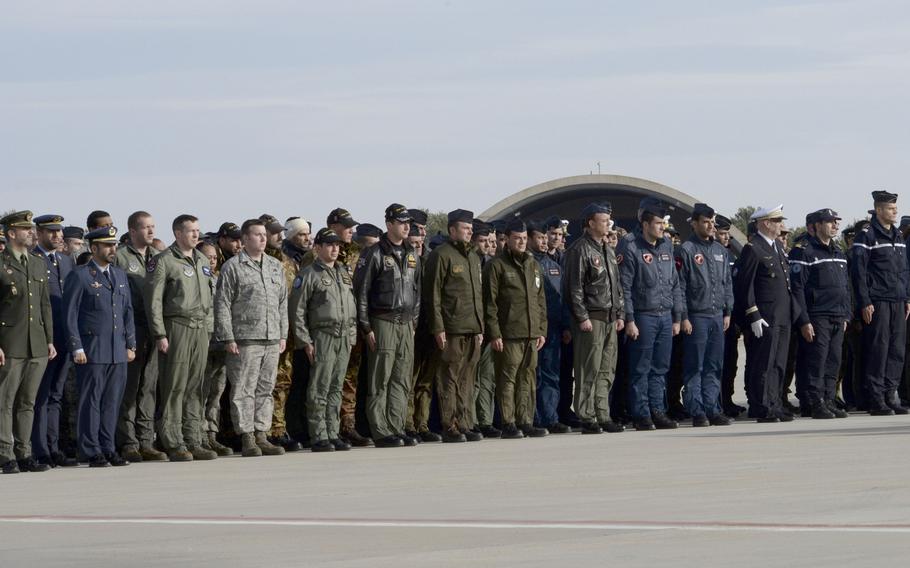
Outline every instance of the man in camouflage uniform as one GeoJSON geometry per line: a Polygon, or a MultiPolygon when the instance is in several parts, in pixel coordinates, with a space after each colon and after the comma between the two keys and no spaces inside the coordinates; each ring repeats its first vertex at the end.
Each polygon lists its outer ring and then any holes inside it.
{"type": "MultiPolygon", "coordinates": [[[[471,408],[473,412],[472,421],[475,425],[474,429],[487,438],[497,438],[501,437],[501,431],[493,425],[495,409],[496,380],[492,349],[488,340],[483,343],[476,370],[475,389],[475,401],[471,408]]],[[[475,248],[475,253],[479,256],[482,269],[495,258],[496,250],[496,235],[491,225],[475,220],[473,228],[472,241],[475,248]]]]}

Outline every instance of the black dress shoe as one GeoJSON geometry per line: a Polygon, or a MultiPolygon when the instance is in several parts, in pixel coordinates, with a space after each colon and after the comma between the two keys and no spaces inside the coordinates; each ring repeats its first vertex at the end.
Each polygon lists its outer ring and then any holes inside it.
{"type": "Polygon", "coordinates": [[[478,428],[485,438],[500,438],[503,432],[491,425],[482,425],[478,428]]]}
{"type": "Polygon", "coordinates": [[[107,459],[103,454],[97,454],[88,459],[88,463],[89,467],[93,467],[97,468],[102,467],[110,467],[111,465],[107,459]]]}
{"type": "Polygon", "coordinates": [[[791,422],[795,420],[794,415],[785,411],[777,413],[777,417],[778,417],[780,422],[791,422]]]}
{"type": "Polygon", "coordinates": [[[395,435],[391,435],[374,441],[375,447],[380,448],[392,448],[403,447],[404,443],[402,439],[395,435]]]}
{"type": "Polygon", "coordinates": [[[336,451],[336,447],[330,440],[326,439],[322,439],[312,443],[310,450],[315,453],[332,452],[336,451]]]}
{"type": "Polygon", "coordinates": [[[422,442],[418,432],[415,430],[405,430],[405,435],[416,440],[418,443],[422,442]]]}
{"type": "Polygon", "coordinates": [[[583,435],[590,434],[600,434],[604,432],[600,425],[595,422],[583,422],[581,426],[581,431],[583,435]]]}
{"type": "Polygon", "coordinates": [[[650,418],[643,418],[639,419],[635,419],[634,426],[637,431],[646,431],[655,430],[655,425],[650,418]]]}
{"type": "Polygon", "coordinates": [[[105,453],[105,457],[110,464],[115,467],[120,467],[130,465],[130,462],[121,456],[116,452],[109,453],[105,453]]]}
{"type": "Polygon", "coordinates": [[[598,424],[603,431],[609,433],[619,433],[624,431],[625,427],[620,423],[610,420],[598,423],[598,424]]]}
{"type": "Polygon", "coordinates": [[[415,437],[412,437],[404,433],[399,433],[396,437],[400,438],[404,446],[411,447],[417,446],[419,443],[419,439],[415,437]]]}
{"type": "Polygon", "coordinates": [[[835,415],[835,418],[847,418],[849,415],[847,411],[837,405],[836,401],[826,401],[827,408],[835,415]]]}
{"type": "Polygon", "coordinates": [[[568,426],[559,422],[557,422],[548,426],[547,425],[547,430],[552,434],[563,434],[571,432],[571,428],[568,426]]]}
{"type": "Polygon", "coordinates": [[[787,412],[793,415],[799,414],[800,409],[792,404],[786,399],[782,401],[782,408],[787,412]]]}
{"type": "Polygon", "coordinates": [[[894,415],[894,411],[890,408],[872,408],[868,411],[871,416],[890,416],[894,415]]]}
{"type": "Polygon", "coordinates": [[[811,413],[811,418],[816,419],[834,419],[835,415],[827,406],[819,403],[813,406],[811,413]]]}
{"type": "Polygon", "coordinates": [[[711,424],[707,417],[703,415],[699,415],[692,418],[692,427],[707,427],[711,425],[711,424]]]}
{"type": "Polygon", "coordinates": [[[905,415],[910,414],[910,409],[904,407],[899,404],[889,406],[893,411],[895,415],[905,415]]]}
{"type": "Polygon", "coordinates": [[[546,428],[536,427],[528,424],[518,426],[519,428],[526,437],[533,438],[538,438],[546,436],[550,434],[546,428]]]}
{"type": "Polygon", "coordinates": [[[467,441],[466,436],[459,431],[452,430],[448,430],[442,433],[442,443],[462,443],[467,441]]]}
{"type": "Polygon", "coordinates": [[[268,441],[274,445],[278,445],[285,449],[286,452],[302,451],[303,447],[298,441],[290,437],[289,433],[285,433],[281,436],[272,436],[268,437],[268,441]]]}
{"type": "Polygon", "coordinates": [[[725,426],[730,425],[734,423],[734,419],[723,414],[719,414],[709,418],[710,425],[721,426],[725,426]]]}
{"type": "Polygon", "coordinates": [[[467,442],[475,442],[483,440],[484,437],[483,434],[478,431],[472,430],[466,430],[461,432],[464,435],[467,442]]]}
{"type": "Polygon", "coordinates": [[[657,429],[675,429],[678,427],[678,423],[670,418],[662,412],[652,412],[652,420],[654,424],[657,429]]]}
{"type": "Polygon", "coordinates": [[[335,438],[330,440],[330,442],[333,446],[336,451],[347,451],[351,450],[352,446],[347,442],[339,438],[335,438]]]}
{"type": "Polygon", "coordinates": [[[17,474],[21,472],[18,466],[18,461],[14,460],[9,460],[2,464],[2,474],[17,474]]]}
{"type": "Polygon", "coordinates": [[[777,415],[771,414],[764,417],[757,418],[757,423],[778,423],[782,421],[777,415]]]}
{"type": "Polygon", "coordinates": [[[520,439],[524,438],[523,432],[514,424],[504,424],[503,427],[501,437],[503,439],[520,439]]]}
{"type": "Polygon", "coordinates": [[[348,429],[350,430],[345,430],[340,433],[340,437],[346,440],[354,447],[368,447],[371,443],[371,439],[360,435],[355,429],[348,429]]]}
{"type": "Polygon", "coordinates": [[[427,443],[442,442],[442,437],[438,434],[429,430],[425,430],[418,433],[418,435],[421,441],[427,443]]]}
{"type": "Polygon", "coordinates": [[[38,462],[32,457],[25,458],[17,460],[18,464],[19,470],[23,472],[45,472],[51,469],[48,464],[38,462]]]}

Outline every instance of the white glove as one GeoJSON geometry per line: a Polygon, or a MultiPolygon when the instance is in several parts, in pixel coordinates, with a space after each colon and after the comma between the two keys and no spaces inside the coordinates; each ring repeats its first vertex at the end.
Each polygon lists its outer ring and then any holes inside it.
{"type": "Polygon", "coordinates": [[[763,328],[769,327],[769,325],[764,319],[760,319],[750,324],[753,335],[757,338],[761,338],[763,335],[763,328]]]}

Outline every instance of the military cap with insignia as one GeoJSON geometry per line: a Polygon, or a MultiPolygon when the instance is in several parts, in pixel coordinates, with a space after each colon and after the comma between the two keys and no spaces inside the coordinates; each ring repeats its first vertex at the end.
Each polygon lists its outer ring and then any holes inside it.
{"type": "Polygon", "coordinates": [[[22,211],[14,212],[7,215],[0,219],[0,226],[4,227],[7,232],[9,228],[32,228],[34,227],[32,211],[24,210],[22,211]]]}
{"type": "Polygon", "coordinates": [[[339,224],[345,227],[354,227],[358,224],[347,210],[342,208],[336,208],[329,213],[326,221],[328,225],[339,224]]]}
{"type": "Polygon", "coordinates": [[[85,234],[84,238],[91,243],[118,243],[117,235],[117,231],[116,227],[101,227],[85,234]]]}
{"type": "Polygon", "coordinates": [[[409,224],[412,219],[407,208],[401,204],[393,203],[386,208],[385,213],[385,221],[395,221],[409,224]]]}
{"type": "Polygon", "coordinates": [[[324,244],[328,244],[340,242],[341,240],[340,238],[334,230],[327,228],[321,228],[316,234],[314,239],[314,243],[319,245],[324,244]]]}
{"type": "Polygon", "coordinates": [[[896,203],[897,201],[898,195],[882,190],[874,191],[871,194],[875,203],[896,203]]]}
{"type": "Polygon", "coordinates": [[[230,239],[240,239],[242,236],[242,232],[241,228],[232,222],[224,222],[220,227],[217,233],[217,237],[226,237],[230,239]]]}
{"type": "Polygon", "coordinates": [[[457,209],[448,213],[447,220],[450,225],[454,223],[461,222],[472,224],[474,219],[474,215],[472,211],[461,209],[457,209]]]}
{"type": "Polygon", "coordinates": [[[362,224],[359,224],[355,232],[357,237],[373,237],[378,238],[382,236],[383,232],[380,228],[372,224],[366,223],[362,224]]]}
{"type": "Polygon", "coordinates": [[[38,228],[50,230],[63,230],[63,224],[64,219],[61,215],[48,214],[35,217],[33,220],[36,227],[38,228]]]}
{"type": "Polygon", "coordinates": [[[408,209],[408,213],[410,216],[413,222],[419,225],[427,225],[428,221],[428,216],[426,212],[420,209],[415,209],[411,208],[413,209],[408,209]]]}
{"type": "Polygon", "coordinates": [[[528,229],[526,224],[521,218],[515,217],[508,221],[506,226],[505,233],[507,234],[527,232],[528,229]]]}
{"type": "Polygon", "coordinates": [[[721,230],[728,230],[732,227],[732,223],[730,219],[722,215],[718,214],[715,217],[715,228],[721,230]]]}
{"type": "Polygon", "coordinates": [[[261,214],[258,219],[264,223],[266,229],[269,234],[276,234],[280,233],[284,231],[284,226],[279,222],[277,218],[272,215],[268,214],[261,214]]]}
{"type": "Polygon", "coordinates": [[[66,226],[63,230],[63,237],[66,238],[83,239],[85,231],[81,227],[73,226],[66,226]]]}
{"type": "Polygon", "coordinates": [[[758,209],[751,215],[750,219],[754,221],[762,220],[775,219],[783,220],[786,219],[783,214],[783,205],[781,204],[775,207],[763,207],[758,209]]]}
{"type": "Polygon", "coordinates": [[[815,222],[826,222],[838,220],[842,220],[842,219],[837,212],[829,208],[825,208],[814,212],[815,222]]]}

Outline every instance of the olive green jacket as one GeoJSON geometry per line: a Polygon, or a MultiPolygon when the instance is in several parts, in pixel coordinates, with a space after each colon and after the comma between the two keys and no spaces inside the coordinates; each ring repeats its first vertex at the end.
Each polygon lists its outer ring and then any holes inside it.
{"type": "Polygon", "coordinates": [[[155,249],[149,247],[147,258],[142,255],[131,245],[118,247],[113,264],[126,272],[131,294],[131,303],[133,307],[135,325],[138,333],[141,326],[146,333],[148,329],[148,320],[145,307],[146,303],[146,295],[148,291],[147,282],[150,276],[148,265],[154,256],[158,254],[155,249]]]}
{"type": "Polygon", "coordinates": [[[474,251],[473,244],[449,241],[433,249],[427,260],[423,288],[423,301],[427,303],[427,314],[430,333],[434,335],[443,332],[451,334],[483,334],[483,307],[480,258],[474,251]]]}
{"type": "Polygon", "coordinates": [[[353,340],[356,336],[356,307],[352,281],[346,266],[337,264],[330,268],[318,259],[313,263],[302,269],[293,282],[289,305],[292,335],[296,346],[300,348],[309,343],[313,343],[311,332],[317,330],[339,337],[347,335],[353,340]]]}
{"type": "Polygon", "coordinates": [[[491,261],[486,264],[483,271],[483,287],[486,333],[486,339],[526,339],[547,336],[547,312],[544,285],[539,263],[529,252],[514,254],[506,248],[491,261]]]}
{"type": "Polygon", "coordinates": [[[6,357],[17,358],[39,358],[48,356],[48,345],[53,343],[53,325],[47,278],[48,271],[44,260],[27,252],[28,267],[23,266],[12,253],[11,249],[7,248],[0,255],[0,346],[6,357]]]}
{"type": "Polygon", "coordinates": [[[214,317],[213,310],[213,295],[215,283],[208,259],[199,250],[194,250],[192,259],[183,256],[175,244],[159,254],[150,261],[147,269],[150,274],[147,284],[148,288],[146,312],[148,316],[151,333],[157,340],[167,336],[164,323],[166,318],[193,327],[204,326],[209,333],[213,332],[214,317]]]}

